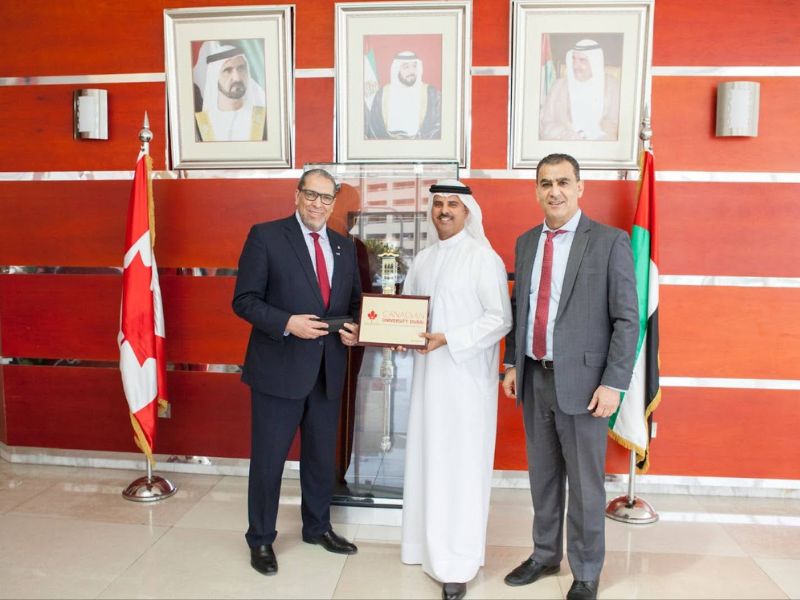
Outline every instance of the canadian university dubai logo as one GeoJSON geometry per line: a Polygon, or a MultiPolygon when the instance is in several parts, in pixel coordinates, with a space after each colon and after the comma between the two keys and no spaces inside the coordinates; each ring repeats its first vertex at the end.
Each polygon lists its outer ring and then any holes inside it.
{"type": "Polygon", "coordinates": [[[367,315],[370,320],[375,320],[378,316],[378,312],[377,314],[374,310],[370,310],[372,311],[367,315]]]}

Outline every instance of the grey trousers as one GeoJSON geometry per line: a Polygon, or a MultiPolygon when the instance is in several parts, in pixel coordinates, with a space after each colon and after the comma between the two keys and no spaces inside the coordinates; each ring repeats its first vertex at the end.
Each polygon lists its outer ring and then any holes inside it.
{"type": "Polygon", "coordinates": [[[556,400],[554,371],[545,369],[535,361],[526,358],[523,409],[528,463],[534,512],[533,531],[534,551],[531,558],[544,565],[558,565],[563,555],[563,536],[565,509],[566,481],[569,485],[567,516],[567,555],[574,578],[582,581],[598,579],[603,566],[605,550],[604,528],[605,522],[605,503],[604,478],[608,420],[594,417],[587,412],[579,415],[569,415],[560,410],[556,400]]]}

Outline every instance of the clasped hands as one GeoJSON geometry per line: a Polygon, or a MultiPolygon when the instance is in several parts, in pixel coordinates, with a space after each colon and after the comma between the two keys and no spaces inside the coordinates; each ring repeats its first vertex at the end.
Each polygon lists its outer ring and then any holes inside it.
{"type": "MultiPolygon", "coordinates": [[[[620,392],[600,384],[593,394],[587,409],[594,417],[605,418],[610,417],[618,408],[620,401],[620,392]]],[[[511,398],[517,398],[516,373],[515,367],[509,367],[505,372],[502,385],[506,397],[511,398]]]]}

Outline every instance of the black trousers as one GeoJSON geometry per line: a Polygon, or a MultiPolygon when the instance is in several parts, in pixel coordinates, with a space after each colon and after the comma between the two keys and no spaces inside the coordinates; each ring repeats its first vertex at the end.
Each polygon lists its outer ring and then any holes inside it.
{"type": "Polygon", "coordinates": [[[301,507],[303,525],[302,534],[305,539],[319,537],[330,529],[330,504],[335,481],[335,452],[340,400],[327,398],[325,391],[324,368],[321,368],[316,384],[307,398],[292,399],[263,394],[251,388],[252,418],[251,458],[249,475],[248,502],[249,527],[245,537],[250,548],[273,543],[278,533],[275,528],[279,503],[281,481],[286,457],[298,427],[301,433],[300,477],[302,498],[301,507]]]}

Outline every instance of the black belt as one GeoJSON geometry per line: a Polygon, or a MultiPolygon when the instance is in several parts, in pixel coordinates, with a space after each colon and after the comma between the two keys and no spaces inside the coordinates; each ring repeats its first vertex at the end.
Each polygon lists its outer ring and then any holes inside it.
{"type": "Polygon", "coordinates": [[[554,370],[554,361],[547,359],[533,359],[529,357],[525,357],[530,361],[540,366],[546,370],[554,370]]]}

